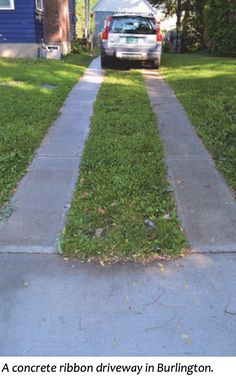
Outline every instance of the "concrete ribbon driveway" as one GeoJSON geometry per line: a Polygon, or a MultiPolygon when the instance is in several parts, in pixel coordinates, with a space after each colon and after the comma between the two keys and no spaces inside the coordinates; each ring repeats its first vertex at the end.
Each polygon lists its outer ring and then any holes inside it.
{"type": "MultiPolygon", "coordinates": [[[[15,199],[17,207],[11,218],[0,229],[0,315],[0,352],[2,356],[14,355],[21,356],[44,355],[48,356],[129,355],[189,356],[196,355],[236,355],[236,254],[225,253],[223,248],[219,254],[193,254],[181,259],[169,262],[163,266],[158,263],[146,266],[138,266],[133,264],[108,266],[104,268],[93,264],[82,264],[75,260],[66,261],[56,254],[32,254],[56,252],[56,236],[63,226],[66,212],[77,176],[82,148],[88,132],[89,121],[92,114],[92,106],[103,77],[98,60],[95,60],[86,75],[70,94],[55,125],[46,137],[43,145],[38,151],[29,173],[19,186],[15,199]],[[52,205],[55,196],[59,200],[52,205]],[[31,193],[34,188],[37,194],[31,193]]],[[[229,226],[229,237],[222,241],[224,246],[231,246],[231,230],[229,226]]],[[[174,156],[173,166],[177,168],[184,159],[174,156]]],[[[204,159],[209,157],[201,145],[196,153],[199,165],[198,152],[203,151],[204,159]]],[[[153,97],[160,88],[158,83],[153,92],[153,97]]],[[[224,183],[223,192],[229,196],[229,192],[224,183]]],[[[188,162],[195,162],[193,155],[188,162]]],[[[178,204],[181,213],[181,198],[178,204]]],[[[222,240],[217,240],[218,247],[222,240]]],[[[220,198],[221,191],[216,195],[220,198]]],[[[168,89],[165,95],[169,97],[168,89]]]]}

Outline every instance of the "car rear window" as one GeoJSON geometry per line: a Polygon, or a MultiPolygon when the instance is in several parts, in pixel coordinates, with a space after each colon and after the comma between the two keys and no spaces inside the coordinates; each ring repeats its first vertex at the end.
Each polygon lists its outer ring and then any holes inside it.
{"type": "Polygon", "coordinates": [[[156,34],[156,26],[154,20],[154,19],[138,16],[140,17],[134,16],[126,16],[124,17],[114,17],[110,26],[110,29],[111,33],[126,34],[156,34]]]}

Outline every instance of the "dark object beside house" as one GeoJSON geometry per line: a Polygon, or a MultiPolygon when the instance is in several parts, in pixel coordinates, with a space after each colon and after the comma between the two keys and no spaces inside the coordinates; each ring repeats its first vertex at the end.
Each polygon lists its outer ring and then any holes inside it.
{"type": "Polygon", "coordinates": [[[177,31],[176,30],[172,30],[167,32],[163,40],[164,53],[165,52],[178,53],[182,52],[183,46],[183,36],[181,32],[178,33],[178,37],[177,35],[177,31]]]}

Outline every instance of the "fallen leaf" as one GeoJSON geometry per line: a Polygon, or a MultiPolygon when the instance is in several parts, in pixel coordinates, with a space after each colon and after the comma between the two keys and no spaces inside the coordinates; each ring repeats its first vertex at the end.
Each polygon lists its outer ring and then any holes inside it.
{"type": "Polygon", "coordinates": [[[95,232],[95,236],[93,237],[97,238],[101,238],[103,234],[104,230],[103,228],[97,228],[95,232]]]}
{"type": "Polygon", "coordinates": [[[184,343],[188,345],[191,345],[192,343],[192,341],[187,334],[182,334],[182,338],[184,339],[184,343]]]}
{"type": "Polygon", "coordinates": [[[100,206],[97,210],[98,213],[103,215],[107,212],[106,211],[104,208],[100,208],[100,206]]]}
{"type": "Polygon", "coordinates": [[[190,345],[192,344],[192,340],[190,339],[186,339],[185,342],[185,344],[190,345]]]}
{"type": "Polygon", "coordinates": [[[158,263],[159,268],[160,266],[160,271],[163,271],[161,272],[165,271],[164,265],[160,263],[158,263]]]}

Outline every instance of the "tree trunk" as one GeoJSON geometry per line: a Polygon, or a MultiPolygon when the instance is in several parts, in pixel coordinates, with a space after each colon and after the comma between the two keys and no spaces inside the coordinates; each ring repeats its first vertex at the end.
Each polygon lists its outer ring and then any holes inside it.
{"type": "Polygon", "coordinates": [[[182,6],[182,0],[177,0],[176,16],[177,16],[176,28],[177,32],[176,39],[176,54],[179,50],[179,37],[181,25],[182,6]]]}

